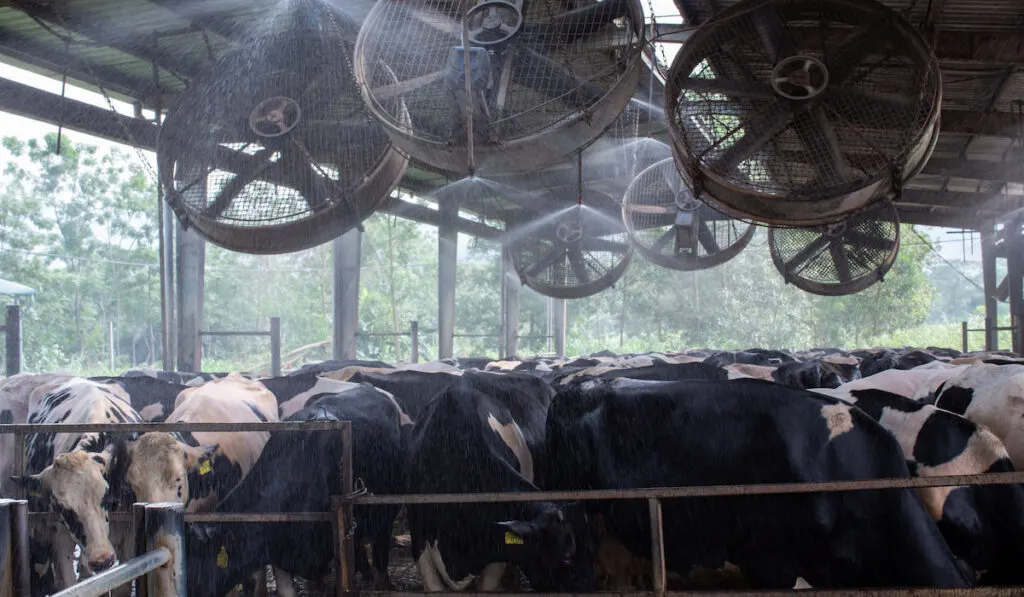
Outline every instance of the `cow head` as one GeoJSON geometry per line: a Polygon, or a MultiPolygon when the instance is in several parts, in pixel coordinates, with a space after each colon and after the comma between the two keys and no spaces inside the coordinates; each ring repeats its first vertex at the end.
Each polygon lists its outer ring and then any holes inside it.
{"type": "Polygon", "coordinates": [[[536,591],[592,591],[595,587],[595,571],[593,567],[592,547],[582,509],[577,503],[559,506],[548,502],[540,502],[533,507],[534,515],[528,520],[514,520],[495,523],[501,530],[509,561],[520,564],[536,591]]]}
{"type": "Polygon", "coordinates": [[[211,466],[211,461],[218,446],[190,446],[179,441],[169,433],[151,432],[142,435],[128,447],[131,462],[127,472],[128,481],[138,501],[150,503],[169,502],[188,503],[190,495],[190,479],[200,475],[211,466]]]}
{"type": "Polygon", "coordinates": [[[108,444],[100,453],[77,450],[57,455],[52,464],[36,475],[11,477],[31,494],[38,494],[47,499],[71,535],[81,548],[91,570],[95,572],[107,569],[116,562],[117,556],[109,538],[109,514],[124,496],[122,495],[127,455],[125,441],[108,444]]]}

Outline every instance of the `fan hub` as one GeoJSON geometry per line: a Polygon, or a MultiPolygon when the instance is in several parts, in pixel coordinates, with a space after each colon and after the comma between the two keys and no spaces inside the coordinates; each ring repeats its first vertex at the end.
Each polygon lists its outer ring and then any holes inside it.
{"type": "Polygon", "coordinates": [[[298,124],[302,117],[301,109],[295,100],[289,97],[277,96],[262,101],[251,111],[249,118],[249,127],[256,134],[262,137],[278,137],[292,131],[298,124]]]}
{"type": "Polygon", "coordinates": [[[847,220],[843,220],[838,222],[827,225],[825,229],[825,234],[830,237],[836,238],[841,237],[845,234],[847,227],[847,220]]]}
{"type": "Polygon", "coordinates": [[[680,211],[687,212],[692,212],[698,210],[701,204],[689,191],[688,189],[681,189],[674,197],[675,204],[680,211]]]}
{"type": "Polygon", "coordinates": [[[806,55],[794,55],[781,60],[774,68],[772,72],[772,87],[777,94],[790,100],[806,101],[819,95],[826,89],[829,79],[828,68],[819,59],[806,55]]]}
{"type": "Polygon", "coordinates": [[[574,222],[562,222],[557,225],[555,232],[555,236],[561,243],[566,244],[577,243],[583,238],[583,225],[579,220],[574,222]]]}
{"type": "Polygon", "coordinates": [[[469,39],[474,45],[485,46],[495,46],[503,44],[512,39],[521,30],[523,23],[523,17],[521,11],[513,4],[504,0],[489,0],[474,6],[468,13],[466,17],[469,39]]]}

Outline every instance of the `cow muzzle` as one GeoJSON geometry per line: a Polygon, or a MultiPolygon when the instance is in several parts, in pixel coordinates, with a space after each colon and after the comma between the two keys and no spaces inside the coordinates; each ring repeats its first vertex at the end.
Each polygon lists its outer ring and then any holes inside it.
{"type": "Polygon", "coordinates": [[[95,573],[97,573],[104,571],[112,567],[116,563],[117,559],[115,554],[111,553],[96,560],[89,560],[89,569],[95,573]]]}

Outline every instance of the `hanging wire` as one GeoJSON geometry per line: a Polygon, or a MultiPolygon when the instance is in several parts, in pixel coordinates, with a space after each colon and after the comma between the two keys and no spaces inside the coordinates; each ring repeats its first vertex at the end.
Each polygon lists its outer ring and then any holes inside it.
{"type": "Polygon", "coordinates": [[[911,230],[925,246],[951,269],[983,293],[984,296],[986,290],[980,285],[965,274],[950,262],[933,246],[932,242],[915,229],[912,226],[911,230]]]}

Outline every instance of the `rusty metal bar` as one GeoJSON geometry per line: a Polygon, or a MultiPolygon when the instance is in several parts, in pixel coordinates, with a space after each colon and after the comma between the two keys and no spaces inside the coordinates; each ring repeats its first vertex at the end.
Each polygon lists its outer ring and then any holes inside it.
{"type": "Polygon", "coordinates": [[[368,495],[355,498],[355,502],[360,505],[481,503],[636,499],[727,496],[745,496],[779,494],[822,493],[880,489],[893,489],[971,485],[992,485],[1024,483],[1024,471],[1017,472],[906,478],[891,478],[850,481],[777,483],[764,483],[740,485],[698,486],[671,488],[618,489],[566,491],[489,493],[414,494],[382,496],[368,495]]]}
{"type": "Polygon", "coordinates": [[[12,565],[12,588],[15,596],[27,595],[31,594],[31,568],[28,521],[28,502],[24,500],[12,500],[11,505],[11,543],[12,565]]]}
{"type": "Polygon", "coordinates": [[[961,321],[961,326],[962,352],[966,353],[969,352],[968,345],[968,334],[969,330],[967,321],[961,321]]]}
{"type": "MultiPolygon", "coordinates": [[[[25,475],[25,444],[26,434],[22,433],[15,433],[15,442],[16,449],[13,455],[13,469],[17,475],[25,475]]],[[[20,484],[16,484],[15,493],[14,498],[23,499],[27,497],[27,492],[20,484]]],[[[0,425],[0,430],[4,427],[0,425]]]]}
{"type": "Polygon", "coordinates": [[[238,336],[272,336],[272,331],[199,331],[200,336],[216,337],[217,336],[231,337],[238,336]]]}
{"type": "MultiPolygon", "coordinates": [[[[146,553],[146,548],[147,542],[145,524],[145,517],[146,503],[135,503],[132,505],[131,518],[131,529],[133,541],[133,552],[130,556],[134,557],[146,553]]],[[[148,597],[148,582],[138,581],[135,584],[135,597],[148,597]]]]}
{"type": "Polygon", "coordinates": [[[15,597],[13,590],[13,578],[12,533],[11,500],[0,500],[0,597],[15,597]]]}
{"type": "Polygon", "coordinates": [[[341,498],[352,495],[354,485],[352,463],[352,444],[351,425],[347,424],[341,431],[341,459],[339,463],[341,478],[341,490],[342,496],[332,499],[332,507],[335,511],[337,520],[336,529],[337,596],[341,597],[351,590],[354,571],[354,543],[350,535],[353,528],[352,502],[341,498]]]}
{"type": "MultiPolygon", "coordinates": [[[[267,513],[220,513],[216,512],[186,513],[185,518],[186,523],[265,523],[306,522],[333,522],[337,516],[333,510],[328,512],[289,512],[267,513]]],[[[110,513],[110,522],[115,523],[133,523],[133,513],[124,511],[110,513]]],[[[28,512],[29,517],[35,520],[58,520],[58,513],[46,511],[28,512]]]]}
{"type": "Polygon", "coordinates": [[[659,595],[663,595],[666,590],[666,580],[667,576],[665,560],[662,509],[661,501],[655,497],[648,500],[651,526],[652,568],[653,590],[659,595]]]}
{"type": "Polygon", "coordinates": [[[186,563],[184,539],[184,504],[176,502],[146,504],[145,513],[145,530],[148,554],[164,551],[170,553],[167,562],[153,570],[146,578],[149,595],[153,597],[186,597],[187,592],[186,563]]]}
{"type": "Polygon", "coordinates": [[[327,431],[343,429],[347,422],[341,421],[316,420],[310,421],[227,423],[184,422],[176,423],[138,423],[124,424],[112,423],[90,424],[12,424],[0,425],[0,433],[86,433],[93,432],[116,433],[177,432],[209,432],[213,431],[228,432],[246,432],[265,431],[269,432],[286,431],[327,431]]]}

